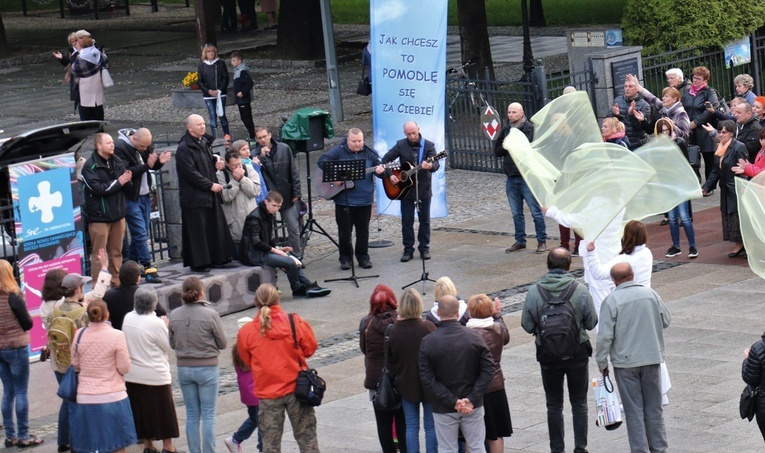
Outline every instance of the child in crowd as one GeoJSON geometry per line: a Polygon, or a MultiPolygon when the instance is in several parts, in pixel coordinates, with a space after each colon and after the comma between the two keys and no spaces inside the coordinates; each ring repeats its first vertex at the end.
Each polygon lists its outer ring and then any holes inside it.
{"type": "MultiPolygon", "coordinates": [[[[242,361],[238,352],[238,347],[236,342],[232,348],[232,357],[237,377],[241,400],[247,407],[248,413],[248,417],[231,437],[226,438],[224,442],[228,449],[232,453],[242,453],[241,443],[248,439],[258,427],[259,421],[259,399],[254,394],[254,382],[252,373],[250,367],[242,361]]],[[[253,320],[247,316],[238,320],[239,328],[253,320]]],[[[262,453],[262,436],[258,428],[258,439],[257,450],[262,453]]]]}
{"type": "Polygon", "coordinates": [[[233,88],[235,95],[235,101],[239,110],[240,116],[243,123],[248,132],[250,140],[255,138],[254,125],[251,106],[251,93],[254,83],[247,71],[246,66],[239,51],[236,51],[231,53],[230,63],[234,70],[233,88]]]}

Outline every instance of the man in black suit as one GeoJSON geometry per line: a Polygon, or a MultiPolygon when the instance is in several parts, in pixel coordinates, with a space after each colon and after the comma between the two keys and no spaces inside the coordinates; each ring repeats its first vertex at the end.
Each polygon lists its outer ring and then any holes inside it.
{"type": "MultiPolygon", "coordinates": [[[[439,167],[439,161],[428,162],[426,159],[436,156],[436,152],[434,143],[423,138],[418,125],[413,120],[404,124],[404,132],[406,138],[399,140],[385,155],[382,160],[383,164],[399,159],[402,165],[407,162],[414,166],[421,165],[421,169],[417,173],[414,183],[401,200],[402,232],[404,251],[400,260],[405,263],[413,258],[415,238],[414,233],[414,224],[415,202],[419,202],[419,223],[418,236],[420,257],[424,260],[431,259],[429,248],[430,238],[430,210],[432,194],[431,185],[431,173],[437,171],[439,167]]],[[[389,170],[385,173],[393,184],[398,184],[400,179],[389,170]]]]}

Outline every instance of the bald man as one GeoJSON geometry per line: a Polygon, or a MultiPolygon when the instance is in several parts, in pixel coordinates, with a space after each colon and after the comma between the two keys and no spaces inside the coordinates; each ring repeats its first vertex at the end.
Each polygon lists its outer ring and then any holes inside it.
{"type": "Polygon", "coordinates": [[[123,244],[123,259],[137,262],[143,266],[143,273],[148,283],[162,283],[156,269],[153,265],[149,251],[148,242],[150,227],[152,177],[148,170],[158,170],[169,161],[171,156],[170,152],[166,151],[159,155],[154,152],[151,132],[146,128],[133,129],[127,128],[119,131],[119,137],[115,145],[115,155],[120,158],[125,166],[132,174],[132,187],[125,192],[126,206],[126,222],[130,237],[129,245],[126,235],[123,244]]]}
{"type": "Polygon", "coordinates": [[[224,267],[232,260],[234,253],[234,246],[222,207],[221,193],[224,187],[217,180],[215,164],[217,160],[211,149],[212,137],[205,134],[206,126],[204,118],[196,114],[192,114],[185,120],[186,132],[179,143],[176,154],[176,166],[178,175],[182,225],[182,254],[184,265],[190,267],[193,272],[206,273],[213,267],[224,267]]]}
{"type": "Polygon", "coordinates": [[[670,313],[659,295],[654,291],[633,281],[635,275],[629,263],[618,263],[613,266],[610,273],[616,288],[603,302],[600,312],[596,349],[597,364],[603,375],[608,375],[608,360],[610,356],[623,404],[631,451],[667,452],[667,438],[663,418],[660,365],[664,360],[664,345],[663,330],[669,326],[671,321],[670,313]]]}
{"type": "Polygon", "coordinates": [[[523,208],[524,199],[528,205],[533,218],[536,234],[536,238],[538,242],[536,252],[541,254],[547,250],[546,243],[547,233],[543,214],[540,205],[534,197],[509,153],[503,146],[503,142],[512,128],[518,128],[528,139],[530,143],[533,139],[534,128],[532,123],[526,119],[521,103],[514,102],[509,105],[507,111],[508,122],[501,130],[495,143],[495,156],[503,158],[503,172],[507,175],[506,188],[506,193],[513,217],[515,243],[506,249],[506,253],[519,251],[527,248],[527,237],[525,231],[525,218],[523,208]]]}
{"type": "MultiPolygon", "coordinates": [[[[409,121],[403,126],[405,138],[397,141],[395,145],[383,156],[382,162],[387,163],[398,159],[402,165],[407,162],[413,166],[422,165],[413,184],[401,200],[402,232],[404,251],[400,259],[402,263],[413,259],[415,239],[414,232],[414,223],[415,203],[419,202],[419,225],[417,239],[419,243],[418,249],[422,260],[427,260],[431,258],[429,246],[430,242],[430,210],[432,194],[431,185],[431,174],[439,169],[439,163],[436,159],[432,163],[425,160],[433,157],[437,154],[434,143],[422,137],[419,126],[413,121],[409,121]]],[[[399,183],[399,178],[389,170],[385,174],[394,185],[399,183]]]]}

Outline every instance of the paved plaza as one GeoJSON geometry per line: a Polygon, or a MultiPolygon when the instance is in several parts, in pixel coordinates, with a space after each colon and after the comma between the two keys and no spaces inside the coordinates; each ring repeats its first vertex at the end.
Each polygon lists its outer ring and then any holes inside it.
{"type": "MultiPolygon", "coordinates": [[[[765,331],[763,300],[765,281],[751,273],[744,260],[725,257],[731,247],[721,240],[718,197],[693,201],[699,256],[696,260],[662,257],[670,243],[668,227],[658,226],[660,217],[649,218],[649,246],[654,254],[653,288],[665,299],[672,314],[672,325],[665,331],[668,367],[672,382],[665,418],[671,452],[762,452],[763,441],[755,423],[746,423],[738,418],[738,398],[743,385],[739,374],[744,351],[765,331]]],[[[66,86],[62,84],[63,67],[43,54],[63,46],[68,31],[85,28],[108,46],[116,86],[107,93],[107,131],[143,124],[159,135],[178,139],[183,118],[198,111],[172,108],[170,92],[187,72],[195,70],[198,59],[192,19],[187,9],[166,9],[153,16],[145,5],[131,6],[132,18],[78,22],[53,15],[25,18],[3,15],[10,41],[25,42],[31,53],[18,61],[0,61],[0,93],[4,103],[0,115],[0,137],[41,126],[75,120],[66,86]]],[[[503,250],[513,242],[512,220],[504,191],[505,176],[450,169],[446,175],[449,216],[432,220],[432,260],[425,262],[429,277],[451,276],[464,299],[481,292],[500,297],[511,340],[505,348],[502,363],[515,434],[504,443],[508,452],[547,452],[548,448],[544,395],[532,337],[520,329],[520,312],[527,288],[546,272],[545,257],[528,250],[507,254],[503,250]]],[[[379,452],[373,410],[363,387],[364,369],[356,328],[368,309],[368,299],[375,285],[382,282],[397,290],[422,276],[421,260],[400,263],[400,220],[383,215],[371,223],[371,237],[392,240],[395,246],[370,250],[374,269],[356,271],[360,275],[380,274],[380,278],[359,280],[359,288],[348,282],[327,283],[334,292],[327,298],[292,300],[287,290],[282,305],[309,320],[321,345],[310,362],[329,383],[325,403],[317,409],[319,444],[324,452],[379,452]]],[[[279,66],[260,60],[254,72],[256,101],[253,106],[256,122],[274,126],[297,108],[309,106],[329,109],[324,68],[279,66]]],[[[54,377],[48,364],[36,363],[31,366],[30,399],[30,429],[46,441],[36,452],[56,452],[56,423],[59,404],[54,377]]],[[[229,351],[221,352],[221,383],[216,431],[218,451],[226,452],[223,442],[246,417],[246,409],[240,402],[229,351]]],[[[354,94],[359,72],[358,60],[341,64],[340,74],[345,120],[335,123],[339,134],[354,126],[371,133],[371,99],[354,94]]],[[[321,283],[326,279],[348,276],[339,267],[337,252],[326,238],[314,234],[305,252],[306,273],[321,283]]],[[[595,427],[594,409],[590,408],[589,452],[628,452],[626,426],[612,432],[595,427]]],[[[222,53],[275,43],[275,33],[227,35],[219,41],[222,53]]],[[[333,202],[315,201],[314,213],[319,224],[335,235],[333,202]]],[[[337,26],[338,41],[360,41],[368,34],[368,27],[337,26]]],[[[237,318],[256,315],[254,308],[222,318],[230,341],[235,339],[237,318]]],[[[521,46],[505,45],[494,60],[512,63],[521,46]]],[[[414,286],[425,293],[426,309],[433,303],[433,283],[414,286]]],[[[245,132],[233,108],[227,111],[236,136],[245,132]]],[[[548,220],[548,247],[557,245],[558,226],[548,220]]],[[[283,452],[299,451],[289,430],[284,435],[283,452]]],[[[565,405],[568,447],[573,445],[569,404],[565,405]]],[[[560,53],[566,52],[562,35],[539,38],[540,47],[561,38],[560,53]]],[[[175,385],[180,423],[185,422],[185,407],[175,385]]],[[[517,37],[497,38],[494,31],[492,49],[517,37]]],[[[245,452],[256,452],[254,438],[242,444],[245,452]]],[[[185,451],[184,427],[175,446],[185,451]]],[[[305,177],[306,155],[300,155],[301,175],[305,177]]],[[[574,258],[575,273],[581,276],[581,259],[574,258]]],[[[534,233],[531,217],[527,212],[527,232],[534,233]]],[[[450,55],[459,43],[450,35],[450,55]]],[[[594,361],[590,361],[590,376],[597,375],[594,361]]],[[[278,277],[282,289],[287,288],[285,275],[278,277]]],[[[313,166],[321,152],[310,155],[313,166]]],[[[142,452],[137,444],[129,452],[142,452]]]]}

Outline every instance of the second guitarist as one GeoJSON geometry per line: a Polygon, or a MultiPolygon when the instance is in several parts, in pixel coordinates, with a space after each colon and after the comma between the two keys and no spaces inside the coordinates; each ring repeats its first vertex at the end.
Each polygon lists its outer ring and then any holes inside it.
{"type": "MultiPolygon", "coordinates": [[[[412,175],[410,184],[401,198],[402,232],[404,251],[399,261],[407,262],[413,259],[415,239],[414,232],[415,203],[418,197],[420,202],[418,238],[419,244],[418,248],[421,259],[426,260],[431,258],[429,247],[430,241],[430,210],[432,194],[431,185],[431,173],[437,171],[439,167],[439,161],[434,159],[432,163],[426,159],[436,157],[436,151],[434,143],[423,138],[418,125],[413,121],[408,121],[403,127],[406,138],[397,141],[395,145],[384,155],[382,162],[386,163],[399,159],[403,169],[405,163],[409,163],[413,167],[421,164],[421,168],[417,173],[417,178],[412,175]]],[[[386,170],[386,176],[394,185],[402,182],[394,171],[386,170]]]]}
{"type": "MultiPolygon", "coordinates": [[[[374,198],[375,183],[371,174],[366,174],[364,179],[354,181],[354,187],[345,190],[333,198],[336,205],[336,211],[335,215],[338,228],[340,260],[341,270],[350,270],[354,251],[351,246],[353,227],[356,234],[355,255],[360,267],[365,268],[371,268],[372,264],[368,252],[369,226],[374,198]]],[[[327,151],[323,156],[318,159],[318,166],[323,169],[325,162],[341,160],[361,159],[365,160],[365,167],[379,166],[373,175],[382,178],[384,171],[377,153],[371,148],[365,145],[363,132],[357,128],[351,128],[343,142],[327,151]]]]}

